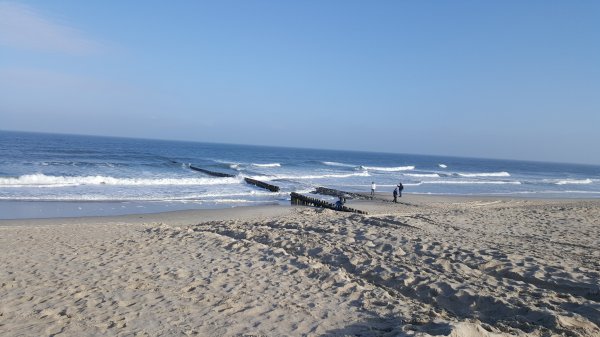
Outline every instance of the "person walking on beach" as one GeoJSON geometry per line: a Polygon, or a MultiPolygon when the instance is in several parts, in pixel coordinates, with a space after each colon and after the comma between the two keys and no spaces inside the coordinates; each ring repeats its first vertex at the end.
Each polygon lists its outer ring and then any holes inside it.
{"type": "Polygon", "coordinates": [[[377,185],[373,182],[372,182],[371,187],[371,198],[372,200],[375,194],[376,186],[377,185]]]}
{"type": "Polygon", "coordinates": [[[395,203],[399,202],[397,200],[398,192],[398,188],[395,188],[393,192],[393,202],[395,203]]]}
{"type": "Polygon", "coordinates": [[[398,185],[397,184],[398,192],[398,196],[401,197],[402,195],[402,191],[404,188],[402,183],[400,181],[398,185]]]}

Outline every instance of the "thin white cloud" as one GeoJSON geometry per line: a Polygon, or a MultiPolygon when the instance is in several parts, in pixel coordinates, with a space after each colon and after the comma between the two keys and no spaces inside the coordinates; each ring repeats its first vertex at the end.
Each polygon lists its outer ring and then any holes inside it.
{"type": "Polygon", "coordinates": [[[103,90],[107,90],[115,86],[115,84],[79,75],[75,75],[64,72],[38,68],[28,68],[0,67],[0,89],[3,86],[22,89],[24,93],[32,89],[38,89],[41,91],[45,90],[50,92],[63,90],[70,92],[77,90],[77,92],[103,90]]]}
{"type": "Polygon", "coordinates": [[[156,105],[156,100],[149,99],[148,96],[157,97],[157,92],[145,87],[140,87],[130,83],[114,80],[108,77],[100,78],[83,74],[41,68],[23,67],[0,67],[0,114],[2,114],[2,105],[6,102],[11,102],[36,106],[42,112],[46,103],[51,101],[65,107],[76,106],[76,102],[87,102],[78,106],[83,109],[87,109],[89,105],[99,106],[109,104],[142,105],[149,101],[156,105]]]}
{"type": "Polygon", "coordinates": [[[100,50],[100,44],[84,36],[81,32],[74,28],[47,18],[42,15],[32,7],[21,4],[10,2],[0,2],[0,46],[12,48],[54,52],[59,52],[71,54],[86,54],[95,52],[100,50]]]}

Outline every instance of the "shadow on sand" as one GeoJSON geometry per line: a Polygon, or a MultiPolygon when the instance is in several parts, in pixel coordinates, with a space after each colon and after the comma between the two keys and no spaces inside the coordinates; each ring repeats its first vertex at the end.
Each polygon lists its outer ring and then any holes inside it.
{"type": "Polygon", "coordinates": [[[341,328],[330,330],[319,336],[324,337],[330,337],[351,336],[362,337],[409,336],[405,333],[409,331],[420,332],[425,332],[430,335],[435,336],[448,336],[452,330],[452,326],[446,323],[438,323],[414,324],[404,323],[402,319],[398,318],[394,319],[375,319],[363,322],[357,322],[341,328]]]}

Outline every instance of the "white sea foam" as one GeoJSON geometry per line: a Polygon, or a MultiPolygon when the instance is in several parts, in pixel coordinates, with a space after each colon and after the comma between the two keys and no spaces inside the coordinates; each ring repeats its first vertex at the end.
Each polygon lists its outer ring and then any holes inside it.
{"type": "Polygon", "coordinates": [[[215,199],[213,200],[202,200],[205,202],[224,203],[264,203],[269,201],[248,200],[244,199],[215,199]]]}
{"type": "Polygon", "coordinates": [[[402,174],[405,176],[418,177],[424,177],[437,178],[441,177],[439,175],[435,173],[427,174],[417,174],[406,173],[402,174]]]}
{"type": "Polygon", "coordinates": [[[322,164],[330,166],[346,167],[350,167],[353,168],[357,166],[355,165],[347,164],[343,163],[335,162],[323,161],[322,164]]]}
{"type": "Polygon", "coordinates": [[[572,179],[558,180],[553,182],[557,185],[565,185],[580,184],[578,185],[585,184],[589,184],[593,183],[593,180],[588,178],[589,179],[576,180],[578,179],[572,179]]]}
{"type": "Polygon", "coordinates": [[[210,159],[217,163],[227,165],[229,168],[234,169],[239,169],[241,165],[241,163],[237,162],[228,161],[216,159],[210,159]]]}
{"type": "Polygon", "coordinates": [[[42,174],[33,174],[29,175],[24,175],[17,178],[0,178],[0,186],[5,187],[23,187],[27,186],[54,187],[84,185],[112,185],[135,186],[162,185],[209,185],[232,184],[237,184],[241,182],[241,178],[236,177],[230,178],[119,178],[107,176],[50,176],[42,174]]]}
{"type": "MultiPolygon", "coordinates": [[[[403,183],[403,186],[419,186],[423,184],[423,182],[420,182],[416,183],[403,183]]],[[[398,186],[396,185],[389,185],[393,187],[398,186]]]]}
{"type": "Polygon", "coordinates": [[[443,180],[439,181],[424,181],[421,183],[426,184],[486,184],[503,185],[507,184],[512,185],[521,185],[521,181],[470,181],[450,180],[443,180]]]}
{"type": "MultiPolygon", "coordinates": [[[[315,190],[315,188],[313,187],[308,189],[302,189],[294,191],[297,193],[303,194],[307,194],[315,190]]],[[[289,196],[289,194],[287,193],[285,194],[289,196]]]]}
{"type": "Polygon", "coordinates": [[[0,196],[0,200],[34,201],[87,201],[110,202],[148,201],[164,201],[168,202],[173,201],[198,201],[191,198],[167,198],[163,196],[118,196],[96,195],[46,195],[44,196],[0,196]]]}
{"type": "Polygon", "coordinates": [[[163,197],[142,197],[138,196],[128,197],[115,196],[93,195],[49,195],[45,196],[0,196],[0,200],[30,201],[91,201],[108,202],[139,201],[180,201],[178,200],[167,200],[163,197]]]}
{"type": "Polygon", "coordinates": [[[508,177],[511,175],[507,172],[491,172],[487,173],[458,173],[456,174],[462,177],[508,177]]]}
{"type": "Polygon", "coordinates": [[[600,194],[600,191],[579,191],[575,190],[571,191],[572,190],[568,190],[566,191],[562,191],[565,193],[571,193],[588,194],[600,194]]]}
{"type": "Polygon", "coordinates": [[[365,166],[361,166],[361,168],[365,170],[380,171],[392,172],[403,171],[414,170],[416,166],[411,166],[391,167],[385,167],[365,166]]]}
{"type": "Polygon", "coordinates": [[[212,202],[223,203],[228,201],[233,203],[234,202],[270,202],[273,200],[258,200],[236,199],[230,199],[226,198],[220,199],[183,198],[169,198],[160,196],[154,197],[135,196],[133,197],[105,196],[99,195],[68,195],[62,196],[47,196],[33,197],[29,196],[25,197],[10,197],[0,196],[0,200],[29,201],[81,201],[88,202],[92,201],[101,202],[125,202],[140,201],[163,202],[212,202]]]}
{"type": "Polygon", "coordinates": [[[493,192],[487,193],[485,194],[496,195],[504,195],[531,194],[555,194],[559,195],[572,194],[600,194],[600,191],[589,191],[567,190],[563,190],[565,191],[557,190],[541,190],[539,191],[525,191],[503,192],[493,192]]]}
{"type": "Polygon", "coordinates": [[[281,167],[281,164],[279,163],[268,163],[262,164],[256,163],[252,163],[251,166],[260,167],[281,167]]]}
{"type": "Polygon", "coordinates": [[[441,168],[447,168],[447,165],[443,164],[439,164],[437,165],[441,168]]]}
{"type": "Polygon", "coordinates": [[[233,199],[240,200],[250,200],[242,198],[251,198],[254,200],[271,201],[274,199],[280,199],[289,196],[289,192],[272,192],[250,191],[239,193],[210,193],[188,194],[177,196],[161,194],[123,195],[84,194],[36,195],[26,195],[0,196],[0,200],[38,201],[97,201],[101,202],[124,201],[153,201],[176,202],[209,202],[217,200],[233,199]]]}
{"type": "Polygon", "coordinates": [[[280,179],[283,180],[295,180],[314,179],[337,178],[343,178],[354,177],[358,176],[367,177],[371,175],[366,171],[362,171],[360,172],[344,174],[334,174],[312,175],[285,175],[263,176],[259,176],[249,177],[258,180],[267,180],[267,181],[280,179]]]}
{"type": "Polygon", "coordinates": [[[253,190],[252,191],[237,193],[205,193],[192,197],[195,198],[211,198],[234,197],[241,197],[245,196],[258,197],[266,197],[283,196],[287,196],[290,192],[265,192],[253,190]]]}

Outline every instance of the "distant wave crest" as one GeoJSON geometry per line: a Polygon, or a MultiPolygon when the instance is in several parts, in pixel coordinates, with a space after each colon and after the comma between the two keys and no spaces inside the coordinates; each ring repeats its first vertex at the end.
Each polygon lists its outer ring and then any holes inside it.
{"type": "Polygon", "coordinates": [[[334,174],[312,175],[284,175],[264,176],[252,177],[252,178],[260,180],[293,180],[319,179],[332,178],[346,178],[359,176],[366,177],[370,176],[369,172],[364,171],[360,172],[344,174],[334,174]]]}
{"type": "Polygon", "coordinates": [[[520,181],[472,181],[450,180],[441,180],[439,181],[423,181],[422,184],[488,184],[503,185],[507,184],[512,185],[521,185],[520,181]]]}
{"type": "Polygon", "coordinates": [[[355,165],[354,165],[342,163],[337,162],[323,161],[322,164],[329,166],[347,167],[353,168],[357,166],[355,165]]]}
{"type": "Polygon", "coordinates": [[[413,173],[415,174],[407,173],[402,174],[405,176],[416,177],[424,177],[435,178],[439,178],[440,176],[440,175],[435,173],[425,174],[419,174],[413,173]]]}
{"type": "Polygon", "coordinates": [[[502,171],[504,172],[499,172],[479,173],[457,173],[458,176],[465,177],[508,177],[511,175],[507,172],[502,171]]]}

